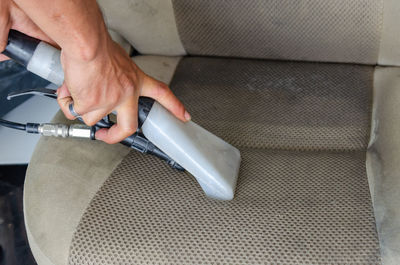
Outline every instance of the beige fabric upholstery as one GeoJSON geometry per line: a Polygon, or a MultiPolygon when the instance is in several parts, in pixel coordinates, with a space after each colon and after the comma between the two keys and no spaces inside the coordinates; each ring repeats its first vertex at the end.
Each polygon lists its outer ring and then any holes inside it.
{"type": "Polygon", "coordinates": [[[374,206],[377,226],[381,247],[382,259],[384,263],[392,265],[399,264],[400,260],[400,165],[400,113],[399,109],[400,95],[400,68],[388,68],[378,67],[375,72],[374,90],[373,119],[371,134],[371,140],[368,152],[368,161],[367,166],[374,206]]]}
{"type": "Polygon", "coordinates": [[[317,150],[346,151],[363,150],[367,146],[369,131],[370,115],[368,111],[371,99],[373,67],[369,66],[270,61],[227,59],[213,59],[201,57],[183,58],[179,66],[180,74],[175,77],[171,85],[172,89],[187,107],[190,113],[195,113],[194,121],[201,121],[201,125],[236,146],[243,146],[251,148],[266,148],[290,150],[317,150]]]}
{"type": "MultiPolygon", "coordinates": [[[[389,248],[382,250],[383,256],[383,260],[388,264],[396,264],[397,259],[396,248],[398,241],[396,241],[396,225],[399,221],[396,221],[396,210],[398,198],[396,198],[396,189],[391,189],[391,187],[397,187],[396,169],[395,165],[397,160],[391,160],[397,158],[397,147],[392,143],[396,143],[397,139],[391,132],[395,132],[397,121],[396,115],[397,90],[396,86],[398,83],[397,79],[400,71],[396,68],[379,68],[375,76],[375,95],[374,110],[375,118],[383,110],[385,110],[377,120],[376,124],[384,124],[386,133],[385,137],[377,138],[386,143],[379,149],[385,153],[385,161],[387,158],[391,166],[389,180],[386,184],[379,180],[383,177],[377,173],[373,176],[369,173],[372,190],[376,186],[374,194],[378,194],[377,190],[381,189],[380,196],[374,195],[375,208],[381,243],[384,248],[389,248]],[[384,229],[389,230],[385,235],[388,239],[382,239],[384,229]],[[379,96],[377,90],[384,89],[385,93],[379,96]],[[391,259],[392,263],[389,263],[391,259]]],[[[32,219],[38,218],[38,211],[46,220],[47,216],[40,208],[36,208],[32,211],[29,218],[30,206],[29,201],[40,201],[47,197],[35,195],[41,192],[40,186],[42,182],[36,183],[36,181],[30,178],[35,175],[30,168],[26,185],[25,202],[28,233],[32,231],[29,236],[31,247],[39,264],[51,264],[47,258],[54,255],[50,252],[55,250],[50,247],[43,247],[43,236],[47,234],[48,229],[37,227],[31,228],[30,224],[32,219]],[[41,233],[41,237],[33,236],[41,233]]],[[[46,146],[40,145],[38,147],[46,152],[54,146],[48,145],[48,141],[46,146]]],[[[375,169],[381,170],[379,160],[376,160],[373,165],[375,169]]],[[[60,237],[53,241],[60,249],[60,237]]],[[[46,206],[51,212],[54,208],[47,206],[52,200],[48,200],[46,206]]],[[[30,167],[40,166],[33,160],[30,167]]],[[[46,185],[54,184],[53,179],[47,181],[46,185]]],[[[145,56],[141,59],[135,61],[139,62],[141,60],[146,61],[145,56]]],[[[381,158],[379,152],[375,159],[381,158]]],[[[69,176],[63,173],[62,176],[66,178],[69,176]]],[[[153,75],[148,68],[146,72],[153,75]]],[[[49,170],[46,164],[44,171],[49,170]]],[[[371,154],[373,148],[370,148],[369,156],[371,154]]],[[[56,262],[53,264],[66,264],[56,262]]],[[[373,135],[371,139],[377,139],[373,135]]],[[[58,196],[62,193],[56,192],[58,196]]],[[[50,216],[54,213],[48,213],[50,216]]],[[[142,67],[146,64],[141,64],[142,67]]],[[[65,249],[66,253],[69,250],[65,249]]]]}
{"type": "MultiPolygon", "coordinates": [[[[99,0],[109,27],[128,41],[142,54],[185,55],[187,50],[191,54],[299,60],[311,60],[390,65],[400,65],[400,35],[398,19],[400,2],[396,0],[386,0],[292,1],[272,1],[236,2],[243,8],[214,8],[216,4],[233,3],[229,1],[137,0],[99,0]]],[[[107,178],[130,149],[119,146],[107,146],[101,143],[55,139],[41,139],[28,170],[24,198],[25,216],[29,240],[33,253],[39,264],[66,264],[73,235],[89,203],[107,178]]],[[[400,124],[397,107],[400,100],[398,83],[399,70],[395,68],[378,68],[375,74],[374,123],[368,157],[368,173],[375,211],[384,264],[398,264],[400,244],[400,212],[398,208],[400,183],[399,153],[400,147],[398,131],[400,124]]],[[[258,134],[269,133],[261,148],[265,148],[271,138],[298,129],[286,139],[297,148],[304,148],[302,140],[313,145],[307,152],[316,150],[326,143],[330,144],[328,150],[341,151],[347,148],[357,152],[366,145],[365,128],[359,131],[354,127],[344,131],[350,137],[343,141],[337,141],[342,129],[352,124],[342,123],[342,117],[354,119],[355,126],[366,124],[364,115],[347,117],[345,113],[327,119],[328,123],[318,128],[322,133],[327,132],[329,136],[315,141],[300,138],[308,131],[288,116],[288,126],[278,127],[272,113],[252,122],[258,134]],[[332,125],[338,125],[336,132],[332,134],[332,125]],[[270,127],[262,127],[262,123],[270,122],[270,127]]],[[[170,81],[180,58],[150,57],[136,57],[135,62],[147,73],[166,83],[170,81]]],[[[299,84],[289,77],[271,83],[259,77],[272,69],[255,69],[260,75],[241,84],[241,88],[250,89],[251,93],[260,93],[255,88],[261,80],[276,89],[270,94],[289,104],[298,102],[290,96],[282,96],[281,86],[296,88],[299,84]]],[[[327,164],[318,157],[305,159],[282,159],[287,155],[264,154],[260,156],[248,154],[248,161],[255,157],[266,159],[282,172],[288,168],[283,166],[291,161],[306,171],[311,164],[321,165],[317,172],[322,172],[327,164]]],[[[245,126],[223,120],[209,121],[205,120],[203,126],[213,131],[215,125],[222,125],[215,131],[232,141],[236,129],[245,135],[250,135],[245,126]]],[[[347,102],[348,110],[354,114],[369,98],[348,98],[349,94],[339,86],[343,94],[324,92],[327,100],[334,98],[339,103],[347,102]]],[[[363,186],[360,163],[362,156],[358,156],[345,168],[340,168],[345,172],[358,172],[355,177],[363,186]]],[[[330,84],[324,76],[324,65],[316,65],[315,74],[307,77],[313,83],[330,84]]],[[[194,112],[212,115],[219,106],[214,104],[210,109],[199,107],[194,112]]],[[[354,71],[349,71],[349,87],[362,87],[354,79],[354,71]]],[[[197,98],[184,98],[184,88],[181,96],[189,108],[197,98]]],[[[336,155],[327,169],[341,163],[341,156],[336,155]]],[[[353,69],[353,66],[336,65],[344,70],[342,79],[346,79],[346,69],[353,69]]],[[[287,140],[274,149],[290,149],[287,140]]],[[[193,79],[185,89],[193,89],[199,80],[193,79]]],[[[313,124],[305,111],[303,121],[305,125],[313,124]]],[[[295,67],[286,71],[290,73],[300,70],[295,67]]],[[[227,94],[224,98],[229,101],[233,94],[227,94]]],[[[313,96],[303,98],[313,102],[313,96]]],[[[296,169],[292,169],[288,175],[295,174],[296,169]]],[[[362,86],[372,81],[367,78],[362,86]]],[[[273,73],[275,78],[283,73],[273,73]]],[[[280,104],[270,104],[278,109],[280,104]]],[[[59,114],[55,120],[63,120],[59,114]]],[[[194,66],[192,71],[201,71],[194,66]]],[[[202,91],[200,86],[196,91],[202,91]]]]}
{"type": "Polygon", "coordinates": [[[162,161],[134,152],[130,153],[103,186],[88,208],[77,229],[71,246],[70,265],[103,264],[155,264],[194,265],[203,264],[379,264],[379,249],[365,170],[365,152],[334,153],[328,152],[304,152],[241,148],[243,158],[235,199],[226,203],[206,198],[195,180],[188,174],[172,170],[162,161]]]}
{"type": "Polygon", "coordinates": [[[243,2],[240,8],[226,1],[227,6],[218,8],[222,2],[171,0],[152,0],[148,1],[134,0],[99,0],[109,27],[120,34],[140,52],[144,54],[171,55],[186,55],[185,47],[191,54],[218,55],[237,57],[246,57],[320,61],[353,62],[386,65],[400,65],[400,38],[398,18],[400,11],[400,1],[394,0],[360,0],[327,2],[317,0],[298,3],[280,1],[265,3],[258,0],[258,4],[243,2]],[[178,34],[175,15],[177,19],[180,34],[178,34]],[[250,15],[252,9],[256,15],[250,15]],[[222,20],[220,14],[225,14],[222,20]],[[181,37],[185,45],[181,44],[181,37]]]}
{"type": "Polygon", "coordinates": [[[337,0],[333,1],[321,0],[296,1],[286,0],[257,0],[247,1],[227,0],[223,1],[207,0],[197,1],[173,0],[178,29],[183,45],[188,53],[194,55],[199,55],[288,60],[343,62],[373,64],[377,62],[380,42],[382,18],[382,0],[337,0]]]}
{"type": "Polygon", "coordinates": [[[391,65],[400,66],[400,24],[399,20],[400,8],[400,1],[396,0],[383,0],[383,20],[381,42],[380,48],[379,59],[378,63],[381,65],[391,65]]]}
{"type": "Polygon", "coordinates": [[[250,60],[198,58],[182,58],[170,87],[187,106],[195,122],[235,145],[243,154],[235,200],[227,202],[220,202],[206,198],[198,185],[189,174],[173,170],[162,161],[134,152],[130,153],[107,180],[89,205],[78,226],[71,244],[69,264],[200,264],[250,264],[271,263],[300,264],[343,263],[380,264],[379,248],[365,168],[365,151],[368,144],[373,68],[369,66],[307,63],[292,63],[250,60]]]}
{"type": "MultiPolygon", "coordinates": [[[[109,177],[113,170],[122,160],[130,149],[120,145],[109,146],[100,142],[92,142],[84,140],[58,139],[44,138],[42,137],[38,144],[28,169],[24,193],[24,213],[29,242],[36,261],[41,265],[60,264],[67,264],[69,247],[74,232],[85,209],[104,181],[109,177]]],[[[174,57],[139,56],[134,59],[135,63],[148,74],[157,78],[161,81],[169,84],[180,58],[174,57]]],[[[54,122],[68,122],[60,112],[54,119],[54,122]]]]}
{"type": "Polygon", "coordinates": [[[106,22],[109,27],[119,33],[127,40],[142,54],[165,55],[173,56],[186,54],[186,53],[180,41],[177,30],[171,0],[121,0],[117,1],[113,0],[98,0],[106,19],[106,22]]]}

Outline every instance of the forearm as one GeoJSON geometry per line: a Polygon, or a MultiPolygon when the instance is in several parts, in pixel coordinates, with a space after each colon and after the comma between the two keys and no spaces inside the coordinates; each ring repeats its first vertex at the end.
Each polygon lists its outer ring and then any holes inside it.
{"type": "Polygon", "coordinates": [[[60,46],[64,54],[72,58],[87,61],[91,60],[105,47],[102,47],[107,41],[109,37],[102,16],[101,12],[95,0],[13,0],[46,34],[60,46]]]}

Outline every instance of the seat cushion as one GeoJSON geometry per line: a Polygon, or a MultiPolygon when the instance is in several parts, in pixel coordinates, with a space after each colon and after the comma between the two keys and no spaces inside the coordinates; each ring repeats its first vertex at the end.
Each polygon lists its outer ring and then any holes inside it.
{"type": "Polygon", "coordinates": [[[99,0],[108,26],[120,34],[134,46],[141,54],[160,55],[198,55],[307,61],[346,62],[387,65],[400,65],[400,37],[398,33],[398,15],[400,11],[400,0],[339,0],[335,1],[317,0],[300,1],[280,0],[263,0],[241,1],[231,0],[217,1],[207,0],[199,1],[177,0],[99,0]]]}
{"type": "MultiPolygon", "coordinates": [[[[70,196],[67,203],[61,204],[65,193],[72,194],[86,185],[90,167],[97,154],[78,151],[81,166],[70,166],[64,172],[54,171],[61,162],[41,163],[38,155],[30,166],[25,187],[25,214],[31,242],[54,264],[86,264],[181,264],[218,263],[222,264],[271,263],[359,263],[380,264],[380,252],[365,167],[365,155],[368,143],[373,67],[310,63],[290,63],[250,60],[233,60],[191,57],[181,60],[171,83],[173,91],[187,105],[194,121],[238,147],[243,155],[235,200],[228,202],[221,202],[208,199],[190,174],[176,171],[157,159],[132,151],[114,171],[111,167],[105,172],[111,172],[105,181],[95,185],[98,189],[81,213],[63,217],[78,219],[76,224],[52,217],[61,209],[72,209],[81,196],[70,196]],[[54,233],[49,223],[61,230],[73,231],[69,241],[64,240],[69,247],[51,247],[59,238],[59,234],[54,233]],[[59,185],[69,181],[80,185],[59,185]],[[43,193],[43,186],[49,194],[43,193]]],[[[55,142],[37,147],[44,151],[59,152],[55,142]]],[[[76,142],[76,151],[83,147],[81,142],[76,142]]]]}
{"type": "MultiPolygon", "coordinates": [[[[196,122],[239,148],[243,157],[235,200],[228,202],[221,202],[207,199],[191,174],[176,171],[157,159],[118,147],[82,141],[58,139],[42,139],[28,170],[24,196],[26,224],[33,253],[39,264],[180,264],[219,263],[223,264],[274,263],[380,263],[380,252],[365,167],[365,156],[369,135],[373,73],[373,67],[314,63],[289,63],[269,61],[204,58],[190,57],[181,60],[171,83],[172,90],[186,105],[196,122]]],[[[168,82],[179,60],[144,56],[135,60],[148,72],[168,82]]]]}

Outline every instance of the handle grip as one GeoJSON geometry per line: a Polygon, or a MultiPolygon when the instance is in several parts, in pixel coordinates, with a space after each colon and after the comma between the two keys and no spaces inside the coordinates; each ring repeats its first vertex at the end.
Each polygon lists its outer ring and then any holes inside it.
{"type": "Polygon", "coordinates": [[[22,33],[14,30],[10,30],[8,37],[7,45],[3,53],[5,55],[12,59],[18,63],[26,67],[31,59],[35,50],[40,42],[40,40],[33,38],[22,33]]]}

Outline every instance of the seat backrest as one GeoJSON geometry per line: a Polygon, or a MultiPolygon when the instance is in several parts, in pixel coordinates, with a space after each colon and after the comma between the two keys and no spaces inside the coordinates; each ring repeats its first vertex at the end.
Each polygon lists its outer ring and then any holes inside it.
{"type": "Polygon", "coordinates": [[[174,55],[196,55],[288,60],[315,61],[392,65],[400,65],[400,30],[397,18],[400,14],[400,1],[396,0],[271,0],[251,0],[247,1],[231,0],[145,0],[99,0],[109,26],[127,39],[141,54],[174,55]]]}

